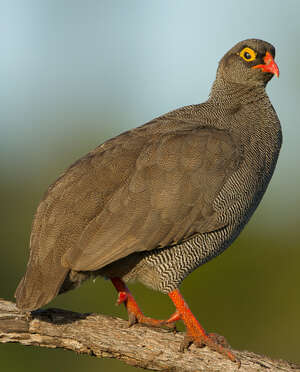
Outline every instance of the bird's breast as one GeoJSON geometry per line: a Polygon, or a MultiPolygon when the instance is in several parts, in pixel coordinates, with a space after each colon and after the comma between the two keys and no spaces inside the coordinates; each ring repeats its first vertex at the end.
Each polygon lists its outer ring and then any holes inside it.
{"type": "Polygon", "coordinates": [[[220,191],[215,201],[214,206],[219,213],[221,219],[235,226],[244,226],[248,221],[260,202],[265,192],[273,174],[278,158],[281,145],[281,133],[279,121],[274,120],[273,125],[263,126],[258,126],[247,133],[242,133],[240,141],[242,148],[242,160],[238,168],[227,180],[220,191]]]}

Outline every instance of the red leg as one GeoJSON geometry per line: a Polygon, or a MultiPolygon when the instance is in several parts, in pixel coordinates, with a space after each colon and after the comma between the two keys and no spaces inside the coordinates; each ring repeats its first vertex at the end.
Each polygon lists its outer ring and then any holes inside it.
{"type": "Polygon", "coordinates": [[[119,293],[117,303],[118,304],[124,303],[128,313],[129,321],[130,326],[137,322],[139,323],[146,324],[152,326],[158,327],[165,326],[174,329],[175,327],[174,323],[180,319],[179,313],[175,312],[168,320],[159,320],[144,316],[144,315],[140,309],[133,296],[123,281],[119,278],[112,278],[111,280],[113,284],[119,293]]]}
{"type": "Polygon", "coordinates": [[[177,289],[169,293],[169,296],[173,302],[177,310],[178,314],[184,323],[186,327],[188,340],[191,342],[195,342],[196,345],[201,346],[206,345],[212,349],[228,357],[231,361],[236,362],[240,365],[240,361],[234,356],[234,354],[219,343],[218,343],[216,335],[210,334],[212,335],[207,334],[195,317],[184,300],[179,290],[177,289]]]}

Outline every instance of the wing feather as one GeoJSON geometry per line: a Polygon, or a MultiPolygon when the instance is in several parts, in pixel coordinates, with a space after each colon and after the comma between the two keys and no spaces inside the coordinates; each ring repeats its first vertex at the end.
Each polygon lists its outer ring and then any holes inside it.
{"type": "MultiPolygon", "coordinates": [[[[76,270],[95,270],[137,251],[150,250],[182,241],[195,234],[208,232],[221,228],[220,216],[214,208],[214,201],[229,176],[237,169],[241,155],[229,134],[224,131],[210,128],[198,128],[190,130],[185,130],[144,138],[138,151],[131,151],[130,166],[125,178],[114,173],[114,189],[103,202],[102,207],[92,219],[86,223],[76,241],[63,255],[62,264],[76,270]]],[[[128,138],[125,153],[115,150],[114,155],[110,154],[112,162],[122,162],[135,140],[135,136],[128,138]]],[[[102,159],[98,156],[96,178],[100,181],[102,170],[102,159]]],[[[105,177],[110,168],[108,164],[105,177]]],[[[83,186],[88,181],[83,179],[83,186]]]]}

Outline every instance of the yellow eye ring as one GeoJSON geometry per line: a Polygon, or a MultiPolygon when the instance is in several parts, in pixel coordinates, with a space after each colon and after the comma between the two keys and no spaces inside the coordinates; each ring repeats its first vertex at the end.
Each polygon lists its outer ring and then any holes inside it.
{"type": "Polygon", "coordinates": [[[256,59],[257,53],[253,50],[251,48],[245,47],[239,54],[239,56],[245,60],[245,61],[250,62],[256,59]]]}

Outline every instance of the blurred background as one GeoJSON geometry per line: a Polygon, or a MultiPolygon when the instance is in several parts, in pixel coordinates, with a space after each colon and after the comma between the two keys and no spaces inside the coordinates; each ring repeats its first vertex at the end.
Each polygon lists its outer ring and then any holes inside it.
{"type": "MultiPolygon", "coordinates": [[[[233,347],[300,362],[299,337],[300,330],[299,231],[299,138],[300,74],[299,70],[300,2],[296,0],[277,1],[201,0],[164,1],[118,0],[58,0],[2,0],[0,4],[0,116],[1,225],[0,297],[12,300],[14,291],[25,270],[28,257],[28,245],[32,219],[38,203],[46,189],[70,164],[107,139],[178,107],[206,100],[215,75],[218,62],[222,55],[238,41],[251,37],[265,39],[277,47],[276,59],[281,73],[280,79],[273,78],[267,91],[283,125],[284,142],[278,165],[267,194],[248,226],[230,249],[189,276],[182,286],[182,291],[192,310],[206,329],[224,335],[233,347]]],[[[115,360],[100,360],[65,351],[0,344],[2,371],[61,371],[67,368],[77,371],[138,371],[115,360]]],[[[81,312],[98,312],[126,318],[124,307],[115,307],[116,293],[109,282],[99,279],[56,299],[49,305],[81,312]]],[[[158,317],[167,317],[174,309],[166,296],[134,284],[131,288],[145,313],[158,317]]]]}

